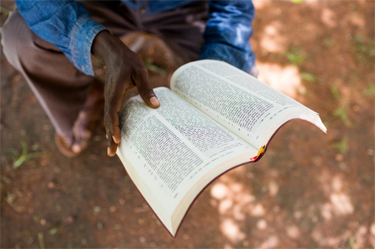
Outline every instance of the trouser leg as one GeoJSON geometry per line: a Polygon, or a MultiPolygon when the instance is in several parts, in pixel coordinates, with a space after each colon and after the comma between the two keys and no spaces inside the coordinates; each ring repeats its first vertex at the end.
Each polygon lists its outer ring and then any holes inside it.
{"type": "Polygon", "coordinates": [[[94,80],[94,78],[79,72],[60,50],[55,47],[54,45],[43,40],[31,31],[17,11],[11,13],[1,30],[4,54],[8,60],[23,76],[36,96],[58,133],[67,137],[72,136],[72,127],[85,100],[91,84],[94,80]]]}
{"type": "Polygon", "coordinates": [[[208,5],[206,1],[199,1],[165,12],[143,17],[139,17],[145,32],[147,32],[155,34],[165,41],[178,57],[182,59],[183,63],[186,63],[198,59],[199,57],[200,50],[204,42],[203,37],[203,33],[209,16],[208,9],[208,5]]]}
{"type": "MultiPolygon", "coordinates": [[[[11,14],[1,31],[4,53],[8,60],[24,77],[44,109],[58,133],[67,137],[72,136],[72,129],[75,121],[85,101],[88,92],[95,78],[84,74],[77,70],[61,51],[52,44],[42,39],[31,31],[17,11],[11,14]]],[[[134,31],[142,31],[157,35],[166,41],[173,51],[186,62],[197,59],[199,55],[199,50],[203,43],[202,33],[208,16],[207,5],[201,2],[187,5],[178,9],[143,17],[123,5],[113,1],[99,2],[83,2],[93,19],[104,25],[115,35],[120,37],[134,31]]]]}
{"type": "MultiPolygon", "coordinates": [[[[54,126],[57,133],[68,138],[73,136],[73,127],[79,112],[82,109],[91,86],[97,79],[91,76],[87,76],[79,71],[56,46],[44,40],[31,31],[18,12],[16,11],[11,13],[3,27],[1,28],[2,42],[4,54],[11,65],[17,69],[23,76],[32,90],[54,126]]],[[[120,36],[137,29],[137,25],[128,17],[125,19],[115,12],[118,5],[110,1],[105,5],[101,2],[86,2],[84,4],[92,16],[92,18],[106,26],[114,35],[120,36]]]]}

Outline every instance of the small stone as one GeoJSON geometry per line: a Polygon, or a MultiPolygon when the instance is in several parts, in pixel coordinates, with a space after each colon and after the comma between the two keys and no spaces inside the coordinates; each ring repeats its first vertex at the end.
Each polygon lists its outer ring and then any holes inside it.
{"type": "Polygon", "coordinates": [[[69,215],[65,217],[64,222],[68,224],[70,224],[74,223],[74,217],[70,215],[69,215]]]}
{"type": "Polygon", "coordinates": [[[49,182],[47,185],[49,189],[50,187],[50,189],[54,188],[55,184],[53,182],[49,182]]]}
{"type": "Polygon", "coordinates": [[[44,226],[46,224],[46,220],[44,218],[40,220],[40,224],[44,226]]]}
{"type": "Polygon", "coordinates": [[[102,209],[98,206],[94,206],[93,208],[93,212],[96,217],[100,212],[101,210],[102,209]]]}
{"type": "Polygon", "coordinates": [[[119,201],[120,205],[124,205],[125,204],[125,200],[121,198],[120,200],[119,198],[119,201]]]}
{"type": "Polygon", "coordinates": [[[111,206],[109,209],[110,212],[112,213],[116,211],[116,207],[115,206],[111,206]]]}

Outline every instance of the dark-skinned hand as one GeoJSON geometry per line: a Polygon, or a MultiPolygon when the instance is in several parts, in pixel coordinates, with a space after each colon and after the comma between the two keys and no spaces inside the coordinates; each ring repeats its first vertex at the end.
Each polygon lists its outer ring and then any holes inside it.
{"type": "Polygon", "coordinates": [[[104,122],[108,144],[107,154],[110,156],[115,156],[117,145],[121,140],[121,131],[119,125],[119,113],[124,98],[127,91],[133,87],[136,86],[141,97],[148,106],[155,108],[159,107],[160,104],[154,92],[149,83],[148,72],[138,55],[134,53],[119,39],[106,31],[101,31],[95,38],[92,47],[92,54],[104,64],[106,69],[105,89],[104,92],[105,97],[104,122]]]}

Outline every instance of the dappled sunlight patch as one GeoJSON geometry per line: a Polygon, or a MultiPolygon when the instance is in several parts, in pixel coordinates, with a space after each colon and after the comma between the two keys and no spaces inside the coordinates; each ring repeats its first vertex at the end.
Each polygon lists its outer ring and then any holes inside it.
{"type": "Polygon", "coordinates": [[[251,1],[253,2],[255,9],[260,9],[264,7],[270,3],[272,1],[268,0],[255,0],[251,1]]]}
{"type": "Polygon", "coordinates": [[[322,12],[321,13],[321,21],[327,26],[332,28],[337,26],[336,16],[335,12],[328,8],[323,8],[322,12]]]}
{"type": "Polygon", "coordinates": [[[339,194],[332,194],[330,197],[330,198],[332,205],[333,211],[334,211],[336,215],[345,215],[352,214],[354,210],[351,202],[349,197],[346,195],[342,193],[337,193],[339,194]]]}
{"type": "Polygon", "coordinates": [[[293,98],[296,98],[298,94],[304,94],[306,90],[304,86],[301,83],[300,73],[298,67],[293,65],[289,65],[285,67],[283,67],[277,64],[269,63],[258,63],[257,66],[259,70],[259,79],[269,85],[293,98]]]}
{"type": "Polygon", "coordinates": [[[370,230],[371,234],[370,232],[370,237],[369,237],[371,245],[375,248],[375,224],[374,222],[371,226],[370,230]]]}
{"type": "Polygon", "coordinates": [[[269,237],[261,244],[261,248],[273,248],[277,247],[279,243],[279,239],[274,235],[273,235],[269,237]]]}
{"type": "Polygon", "coordinates": [[[361,29],[364,28],[366,23],[364,17],[361,13],[351,11],[353,12],[348,12],[348,13],[342,20],[340,24],[343,26],[352,25],[357,27],[361,29]]]}
{"type": "Polygon", "coordinates": [[[245,238],[245,234],[242,232],[241,231],[238,225],[231,219],[227,218],[222,221],[221,224],[220,228],[224,235],[226,235],[227,238],[231,240],[231,242],[235,243],[245,238]]]}
{"type": "Polygon", "coordinates": [[[275,181],[271,181],[268,186],[270,195],[273,196],[275,196],[277,193],[279,189],[279,187],[275,181]]]}
{"type": "Polygon", "coordinates": [[[312,5],[315,5],[320,4],[321,0],[304,0],[304,4],[305,3],[312,5]]]}
{"type": "Polygon", "coordinates": [[[267,224],[266,220],[262,219],[258,221],[257,224],[257,228],[260,230],[265,230],[267,228],[267,224]]]}
{"type": "Polygon", "coordinates": [[[343,183],[341,177],[337,176],[334,176],[332,180],[332,190],[336,192],[340,192],[341,191],[343,187],[343,183]]]}
{"type": "Polygon", "coordinates": [[[278,22],[273,22],[268,25],[265,27],[263,35],[261,37],[260,43],[262,50],[267,52],[274,53],[285,53],[287,49],[287,45],[285,37],[281,35],[279,31],[281,27],[281,24],[277,21],[278,22]]]}
{"type": "Polygon", "coordinates": [[[367,232],[367,228],[364,226],[360,226],[357,231],[355,235],[355,238],[353,248],[364,248],[366,239],[367,232]]]}
{"type": "Polygon", "coordinates": [[[238,193],[243,192],[243,185],[239,183],[231,183],[233,184],[229,185],[229,187],[233,193],[238,193]]]}
{"type": "MultiPolygon", "coordinates": [[[[216,207],[220,216],[220,229],[223,234],[231,243],[235,244],[241,241],[246,237],[246,233],[240,229],[244,229],[244,222],[249,216],[260,217],[265,215],[265,210],[262,204],[254,204],[255,199],[254,195],[252,195],[250,190],[230,176],[232,174],[227,174],[224,180],[220,179],[212,185],[210,192],[212,198],[210,202],[212,206],[216,207]]],[[[261,219],[258,223],[253,224],[254,228],[258,228],[260,230],[265,230],[267,227],[267,223],[265,219],[261,219]]],[[[233,175],[237,174],[233,171],[233,175]]]]}
{"type": "Polygon", "coordinates": [[[321,208],[321,213],[322,217],[326,220],[331,220],[332,218],[332,207],[330,203],[325,203],[321,208]]]}
{"type": "Polygon", "coordinates": [[[251,215],[256,217],[260,217],[264,215],[265,213],[265,209],[264,209],[262,204],[257,204],[252,208],[250,209],[251,215]]]}
{"type": "Polygon", "coordinates": [[[320,209],[320,213],[325,220],[331,220],[334,213],[336,216],[340,216],[352,214],[354,212],[354,208],[349,196],[343,192],[344,187],[342,178],[340,176],[336,175],[332,177],[329,175],[327,171],[323,171],[322,175],[320,179],[321,179],[322,188],[327,197],[329,197],[329,202],[323,204],[320,209]]]}
{"type": "Polygon", "coordinates": [[[221,214],[225,214],[228,210],[232,208],[233,204],[233,201],[230,199],[224,199],[226,200],[222,200],[219,205],[219,211],[221,214]]]}
{"type": "Polygon", "coordinates": [[[234,247],[229,244],[225,244],[224,247],[224,249],[234,249],[232,248],[234,247]]]}
{"type": "Polygon", "coordinates": [[[221,183],[218,183],[214,185],[213,186],[211,189],[211,196],[218,200],[222,200],[224,198],[228,195],[228,189],[226,185],[221,183]]]}
{"type": "Polygon", "coordinates": [[[287,234],[290,238],[295,239],[299,238],[300,236],[300,231],[298,227],[294,226],[288,226],[286,229],[287,234]]]}
{"type": "Polygon", "coordinates": [[[343,237],[345,236],[332,237],[334,236],[326,236],[328,237],[323,236],[320,230],[317,229],[312,232],[312,237],[316,243],[320,245],[322,247],[329,247],[336,248],[339,244],[342,239],[347,239],[343,237]]]}

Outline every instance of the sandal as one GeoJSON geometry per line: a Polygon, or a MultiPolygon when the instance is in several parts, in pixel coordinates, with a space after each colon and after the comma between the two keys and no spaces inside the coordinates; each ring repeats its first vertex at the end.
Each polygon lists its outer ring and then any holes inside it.
{"type": "Polygon", "coordinates": [[[75,157],[85,150],[88,146],[92,136],[97,123],[103,112],[104,106],[103,86],[100,82],[95,82],[92,87],[88,95],[85,103],[83,107],[79,113],[73,127],[73,138],[71,139],[63,136],[56,133],[55,138],[55,142],[60,152],[65,156],[71,158],[75,157]]]}

